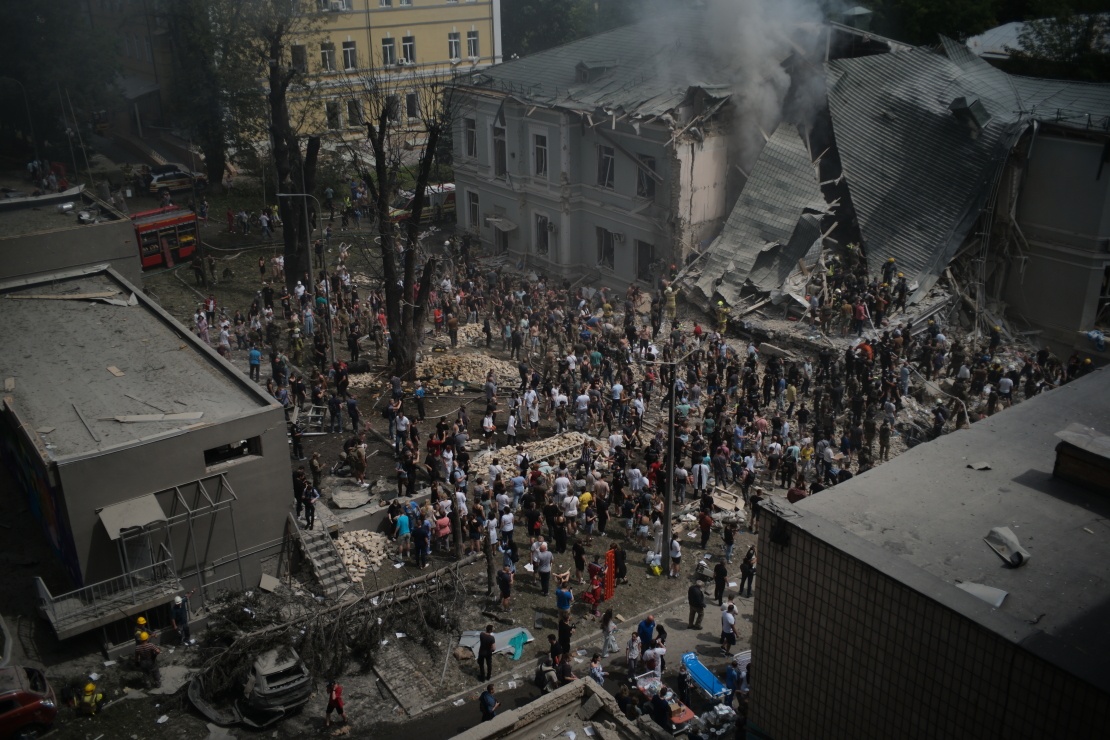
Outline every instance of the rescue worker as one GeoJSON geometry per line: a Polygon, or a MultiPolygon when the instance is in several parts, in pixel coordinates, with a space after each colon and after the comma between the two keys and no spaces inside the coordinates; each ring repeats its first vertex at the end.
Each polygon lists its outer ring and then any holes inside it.
{"type": "Polygon", "coordinates": [[[890,257],[882,267],[882,283],[893,283],[893,278],[897,271],[896,268],[896,261],[894,257],[890,257]]]}
{"type": "Polygon", "coordinates": [[[139,637],[139,644],[135,651],[135,661],[137,666],[147,680],[156,688],[161,686],[160,670],[157,664],[157,659],[161,652],[157,646],[150,642],[150,635],[146,632],[142,632],[139,637]]]}
{"type": "Polygon", "coordinates": [[[135,644],[137,645],[141,642],[140,637],[143,633],[149,632],[148,622],[144,616],[139,616],[136,621],[136,627],[134,633],[135,644]]]}
{"type": "Polygon", "coordinates": [[[675,289],[672,287],[667,287],[664,292],[665,294],[665,310],[669,321],[673,322],[676,318],[677,314],[676,295],[675,289]]]}
{"type": "Polygon", "coordinates": [[[717,331],[722,335],[726,333],[729,315],[731,311],[730,308],[725,305],[723,301],[718,301],[716,310],[717,326],[717,331]]]}
{"type": "Polygon", "coordinates": [[[78,711],[82,714],[88,716],[94,716],[97,712],[104,699],[104,695],[98,692],[95,684],[91,682],[85,685],[83,694],[78,704],[78,711]]]}

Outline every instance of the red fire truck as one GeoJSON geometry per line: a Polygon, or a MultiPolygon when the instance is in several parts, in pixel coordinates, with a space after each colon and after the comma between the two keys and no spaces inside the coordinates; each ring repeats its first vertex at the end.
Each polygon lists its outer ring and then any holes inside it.
{"type": "Polygon", "coordinates": [[[186,208],[175,205],[131,214],[140,251],[141,264],[144,269],[162,265],[172,267],[178,262],[193,255],[198,245],[198,227],[196,213],[186,208]]]}

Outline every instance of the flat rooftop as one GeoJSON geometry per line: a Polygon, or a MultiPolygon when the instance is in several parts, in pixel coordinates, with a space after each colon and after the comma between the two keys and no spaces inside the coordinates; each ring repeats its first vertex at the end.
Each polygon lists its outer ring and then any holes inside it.
{"type": "Polygon", "coordinates": [[[247,414],[270,406],[264,394],[157,306],[113,273],[107,270],[83,275],[35,277],[31,283],[0,285],[0,347],[0,381],[14,379],[14,389],[6,392],[24,423],[38,432],[52,459],[91,453],[247,414]],[[119,422],[116,416],[148,416],[162,414],[194,414],[194,418],[119,422]],[[92,294],[112,293],[115,299],[130,300],[134,291],[135,305],[113,305],[97,299],[80,298],[92,294]]]}
{"type": "Polygon", "coordinates": [[[0,240],[59,230],[64,230],[90,227],[78,223],[78,212],[84,210],[95,210],[101,222],[116,222],[123,216],[83,192],[69,197],[64,197],[54,194],[8,203],[0,200],[0,240]],[[73,202],[72,210],[59,212],[58,205],[73,202]]]}
{"type": "MultiPolygon", "coordinates": [[[[983,602],[963,613],[985,627],[1029,646],[1048,660],[1060,650],[1070,658],[1055,662],[1094,683],[1110,655],[1110,506],[1109,497],[1053,477],[1058,432],[1075,423],[1110,434],[1110,370],[1103,369],[955,432],[918,446],[864,474],[797,504],[797,510],[826,519],[879,548],[887,561],[894,557],[940,579],[955,589],[958,582],[975,582],[1009,592],[998,610],[983,602]],[[1009,526],[1031,558],[1020,568],[1010,568],[983,542],[990,529],[1009,526]],[[974,470],[969,464],[989,462],[990,470],[974,470]]],[[[894,572],[876,557],[876,569],[894,572]]]]}

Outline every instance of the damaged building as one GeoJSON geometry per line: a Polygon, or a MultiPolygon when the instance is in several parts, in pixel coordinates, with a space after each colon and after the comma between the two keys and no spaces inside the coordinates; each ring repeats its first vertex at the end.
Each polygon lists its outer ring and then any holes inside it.
{"type": "Polygon", "coordinates": [[[666,266],[715,236],[727,214],[730,150],[729,70],[703,67],[705,78],[694,82],[685,64],[669,64],[666,58],[696,58],[703,44],[704,12],[694,9],[666,16],[667,50],[643,42],[646,36],[658,36],[658,19],[615,30],[493,67],[459,80],[456,92],[461,100],[454,145],[459,224],[501,254],[508,253],[541,271],[566,276],[589,275],[592,280],[618,286],[633,281],[652,282],[666,266]]]}
{"type": "Polygon", "coordinates": [[[809,118],[783,122],[769,138],[719,234],[682,279],[688,297],[705,308],[720,299],[740,309],[768,295],[801,313],[808,293],[821,291],[813,269],[823,267],[822,251],[858,244],[872,269],[892,258],[910,283],[910,303],[923,300],[943,277],[953,306],[961,306],[980,329],[1000,324],[1008,336],[1022,335],[1064,354],[1095,349],[1086,332],[1107,326],[1110,271],[1110,156],[1110,86],[1018,77],[994,68],[957,42],[943,38],[938,49],[912,48],[891,43],[887,52],[824,59],[820,69],[827,103],[809,118]]]}

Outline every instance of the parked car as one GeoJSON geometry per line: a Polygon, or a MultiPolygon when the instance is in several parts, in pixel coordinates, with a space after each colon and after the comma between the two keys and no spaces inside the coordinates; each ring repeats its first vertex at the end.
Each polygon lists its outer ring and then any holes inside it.
{"type": "Polygon", "coordinates": [[[52,725],[58,710],[55,694],[42,670],[27,666],[7,666],[0,669],[0,738],[36,738],[46,733],[52,725]]]}
{"type": "Polygon", "coordinates": [[[162,165],[156,165],[145,169],[142,176],[144,186],[151,195],[159,196],[166,192],[171,192],[191,190],[195,187],[199,193],[207,187],[207,178],[203,173],[192,172],[179,163],[170,163],[162,165]]]}
{"type": "MultiPolygon", "coordinates": [[[[425,201],[421,217],[421,222],[442,221],[449,216],[454,217],[456,205],[455,185],[451,182],[439,185],[428,185],[425,190],[425,201]]],[[[415,194],[409,191],[401,191],[390,210],[390,220],[397,223],[409,220],[412,214],[412,207],[415,194]]]]}

